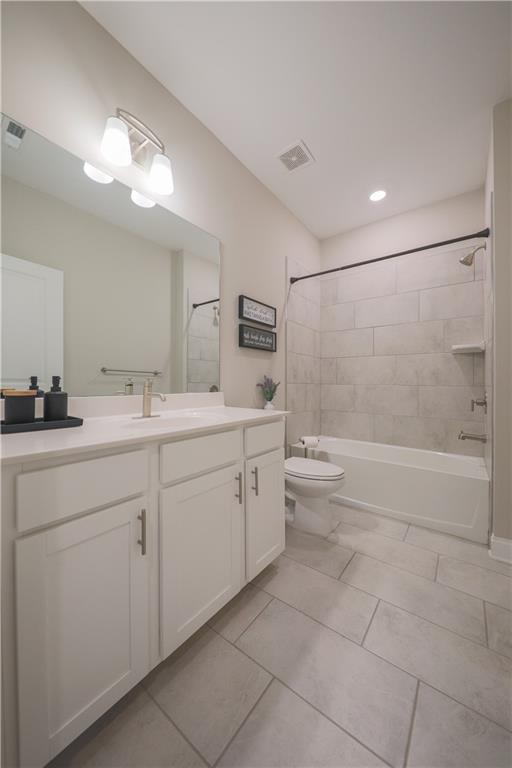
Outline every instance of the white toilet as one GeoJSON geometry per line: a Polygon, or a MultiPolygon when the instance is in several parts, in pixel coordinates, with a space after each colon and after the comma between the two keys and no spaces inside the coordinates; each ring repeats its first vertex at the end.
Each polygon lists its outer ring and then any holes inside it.
{"type": "Polygon", "coordinates": [[[287,494],[295,501],[294,520],[288,524],[300,530],[324,536],[329,535],[334,529],[336,525],[329,503],[329,496],[334,493],[344,484],[344,470],[338,466],[329,462],[296,457],[290,457],[285,462],[285,482],[287,494]]]}

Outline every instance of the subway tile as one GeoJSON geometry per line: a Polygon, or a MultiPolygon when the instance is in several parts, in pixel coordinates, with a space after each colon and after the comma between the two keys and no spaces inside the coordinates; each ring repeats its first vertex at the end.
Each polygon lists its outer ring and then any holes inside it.
{"type": "Polygon", "coordinates": [[[485,421],[467,421],[463,419],[447,419],[445,424],[446,434],[445,451],[452,453],[456,453],[471,456],[483,457],[485,450],[485,444],[478,441],[459,439],[460,432],[463,431],[468,433],[485,435],[486,430],[485,421]]]}
{"type": "Polygon", "coordinates": [[[506,576],[472,564],[444,556],[440,556],[437,580],[441,583],[512,611],[512,579],[506,576]]]}
{"type": "Polygon", "coordinates": [[[430,289],[420,292],[420,316],[421,320],[447,319],[460,317],[477,316],[483,315],[483,296],[482,281],[474,282],[430,289]]]}
{"type": "Polygon", "coordinates": [[[373,440],[373,417],[371,414],[347,412],[323,410],[321,412],[321,434],[328,436],[371,441],[373,440]]]}
{"type": "Polygon", "coordinates": [[[414,322],[419,320],[419,294],[413,292],[396,295],[369,299],[362,301],[358,301],[355,305],[355,328],[364,327],[390,325],[402,323],[414,322]]]}
{"type": "Polygon", "coordinates": [[[484,339],[483,318],[479,316],[475,317],[454,318],[445,321],[445,344],[444,348],[447,352],[451,351],[452,345],[479,343],[484,339]]]}
{"type": "Polygon", "coordinates": [[[372,596],[286,557],[281,557],[261,573],[255,583],[266,592],[293,607],[340,634],[357,643],[361,642],[368,627],[377,604],[377,599],[372,596]]]}
{"type": "Polygon", "coordinates": [[[254,768],[258,766],[268,768],[285,768],[289,766],[314,766],[318,768],[386,768],[384,764],[373,754],[302,699],[278,681],[274,680],[237,734],[218,764],[218,768],[254,768]]]}
{"type": "Polygon", "coordinates": [[[306,386],[306,392],[305,411],[319,411],[321,399],[320,400],[321,392],[321,386],[317,383],[311,384],[307,383],[306,386]]]}
{"type": "Polygon", "coordinates": [[[318,330],[320,327],[320,305],[292,291],[289,296],[287,306],[287,320],[318,330]]]}
{"type": "Polygon", "coordinates": [[[304,699],[393,766],[398,766],[403,764],[417,682],[412,677],[294,609],[274,599],[237,642],[238,646],[304,699]]]}
{"type": "Polygon", "coordinates": [[[338,302],[357,301],[363,299],[393,294],[395,291],[395,283],[396,279],[395,270],[395,266],[392,262],[385,264],[373,265],[366,267],[360,267],[340,274],[337,280],[337,298],[338,302]]]}
{"type": "Polygon", "coordinates": [[[456,700],[506,728],[512,728],[512,710],[510,704],[510,693],[512,682],[512,661],[501,656],[480,645],[391,605],[380,602],[364,643],[366,648],[456,700]]]}
{"type": "Polygon", "coordinates": [[[393,356],[374,356],[370,357],[351,357],[339,358],[337,361],[337,384],[377,384],[382,385],[395,383],[395,372],[397,359],[393,356]]]}
{"type": "Polygon", "coordinates": [[[476,387],[444,386],[431,387],[421,386],[419,390],[419,415],[426,417],[462,418],[468,421],[479,422],[483,420],[483,409],[477,406],[471,412],[471,399],[480,398],[484,395],[483,389],[476,387]]]}
{"type": "Polygon", "coordinates": [[[448,697],[426,685],[420,684],[416,710],[407,764],[408,768],[425,768],[430,765],[447,768],[509,768],[512,754],[512,734],[448,697]]]}
{"type": "Polygon", "coordinates": [[[486,609],[489,643],[489,647],[497,652],[506,656],[512,659],[512,612],[487,602],[486,609]]]}
{"type": "Polygon", "coordinates": [[[304,435],[310,435],[319,434],[320,428],[317,415],[313,412],[298,412],[289,414],[286,420],[286,440],[287,444],[294,444],[304,435]]]}
{"type": "Polygon", "coordinates": [[[320,280],[320,287],[321,305],[323,306],[335,304],[338,302],[337,287],[337,278],[330,278],[332,279],[320,280]]]}
{"type": "Polygon", "coordinates": [[[398,259],[396,264],[397,274],[397,292],[418,290],[474,281],[474,270],[459,263],[459,258],[467,252],[467,249],[456,249],[449,251],[434,251],[411,254],[398,259]]]}
{"type": "Polygon", "coordinates": [[[200,346],[200,356],[201,360],[212,361],[218,362],[219,358],[219,344],[218,339],[201,339],[200,346]]]}
{"type": "Polygon", "coordinates": [[[488,547],[483,545],[429,529],[411,525],[408,530],[405,540],[414,545],[460,560],[512,577],[512,566],[496,560],[490,557],[488,547]]]}
{"type": "Polygon", "coordinates": [[[340,546],[348,548],[428,579],[434,580],[437,563],[437,556],[432,552],[415,547],[403,542],[349,525],[341,522],[331,537],[333,541],[336,540],[340,546]]]}
{"type": "Polygon", "coordinates": [[[343,304],[337,304],[322,306],[321,311],[321,324],[320,326],[322,331],[354,329],[354,303],[345,303],[343,304]]]}
{"type": "Polygon", "coordinates": [[[403,385],[473,385],[473,355],[454,355],[450,353],[438,353],[436,354],[410,355],[401,355],[396,357],[396,370],[395,383],[403,385]]]}
{"type": "Polygon", "coordinates": [[[284,554],[288,557],[332,577],[337,578],[353,556],[352,550],[345,549],[316,535],[305,533],[287,525],[286,530],[286,546],[284,554]]]}
{"type": "Polygon", "coordinates": [[[355,387],[355,411],[369,413],[389,415],[417,415],[418,411],[418,391],[417,387],[413,387],[389,385],[365,386],[359,385],[355,387]]]}
{"type": "Polygon", "coordinates": [[[291,352],[313,356],[317,354],[316,345],[316,331],[305,326],[289,321],[287,324],[287,349],[291,352]]]}
{"type": "Polygon", "coordinates": [[[373,329],[359,329],[357,330],[335,331],[326,331],[321,334],[321,356],[325,357],[364,356],[373,354],[373,329]]]}
{"type": "Polygon", "coordinates": [[[445,450],[446,438],[446,420],[441,419],[401,416],[375,415],[375,441],[408,447],[440,451],[445,450]]]}
{"type": "Polygon", "coordinates": [[[357,553],[341,576],[342,581],[387,602],[480,643],[485,643],[486,638],[484,614],[482,601],[419,576],[404,571],[357,553]]]}
{"type": "Polygon", "coordinates": [[[482,354],[476,354],[469,356],[473,359],[474,373],[474,379],[473,381],[474,385],[483,387],[485,384],[485,356],[482,354]]]}
{"type": "Polygon", "coordinates": [[[189,360],[197,360],[201,359],[201,340],[200,338],[189,335],[187,341],[187,356],[189,360]]]}
{"type": "Polygon", "coordinates": [[[438,352],[443,351],[444,331],[443,321],[435,320],[435,321],[386,326],[374,329],[375,347],[375,355],[383,355],[421,353],[438,352]]]}
{"type": "MultiPolygon", "coordinates": [[[[336,383],[337,369],[337,362],[336,358],[321,358],[321,383],[325,384],[332,383],[336,383]]],[[[345,383],[344,381],[339,383],[345,383]]]]}
{"type": "Polygon", "coordinates": [[[304,383],[293,383],[289,382],[287,388],[287,409],[293,411],[304,411],[308,410],[306,407],[306,389],[307,385],[304,383]]]}
{"type": "Polygon", "coordinates": [[[355,398],[354,386],[350,385],[326,384],[321,386],[321,405],[323,410],[338,411],[353,411],[355,398]]]}

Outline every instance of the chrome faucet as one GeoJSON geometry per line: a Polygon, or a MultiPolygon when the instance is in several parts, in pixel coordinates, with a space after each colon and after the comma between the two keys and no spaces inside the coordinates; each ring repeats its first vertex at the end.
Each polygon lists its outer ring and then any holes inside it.
{"type": "Polygon", "coordinates": [[[487,443],[487,436],[481,434],[467,433],[461,430],[458,437],[459,440],[471,440],[478,441],[483,443],[487,443]]]}
{"type": "Polygon", "coordinates": [[[158,397],[161,401],[166,402],[166,396],[160,393],[156,393],[152,391],[153,383],[153,378],[147,378],[144,382],[143,390],[142,409],[142,416],[137,418],[151,418],[160,416],[160,414],[151,414],[152,402],[152,398],[158,397]]]}
{"type": "Polygon", "coordinates": [[[485,393],[483,398],[481,398],[471,399],[471,411],[474,412],[476,406],[484,407],[484,412],[487,413],[487,393],[485,393]]]}

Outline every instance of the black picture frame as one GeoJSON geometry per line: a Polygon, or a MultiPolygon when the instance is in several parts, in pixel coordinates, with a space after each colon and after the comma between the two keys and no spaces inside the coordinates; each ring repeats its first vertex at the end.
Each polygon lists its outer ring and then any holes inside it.
{"type": "Polygon", "coordinates": [[[251,322],[266,326],[271,328],[275,328],[277,324],[277,313],[276,308],[263,302],[251,298],[245,295],[239,295],[238,315],[239,319],[247,320],[251,322]],[[256,307],[251,311],[247,305],[248,301],[260,308],[259,310],[261,314],[258,317],[258,311],[256,307]],[[265,315],[270,315],[270,320],[262,319],[265,315]]]}
{"type": "Polygon", "coordinates": [[[271,331],[244,324],[239,324],[239,347],[262,350],[269,352],[276,352],[277,348],[277,334],[273,331],[271,331]]]}

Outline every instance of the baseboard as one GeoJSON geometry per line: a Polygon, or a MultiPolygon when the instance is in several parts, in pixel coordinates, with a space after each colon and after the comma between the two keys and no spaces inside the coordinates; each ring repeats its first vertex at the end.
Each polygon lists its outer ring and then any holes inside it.
{"type": "Polygon", "coordinates": [[[491,534],[491,543],[489,553],[492,558],[499,561],[512,564],[512,539],[501,538],[491,534]]]}

